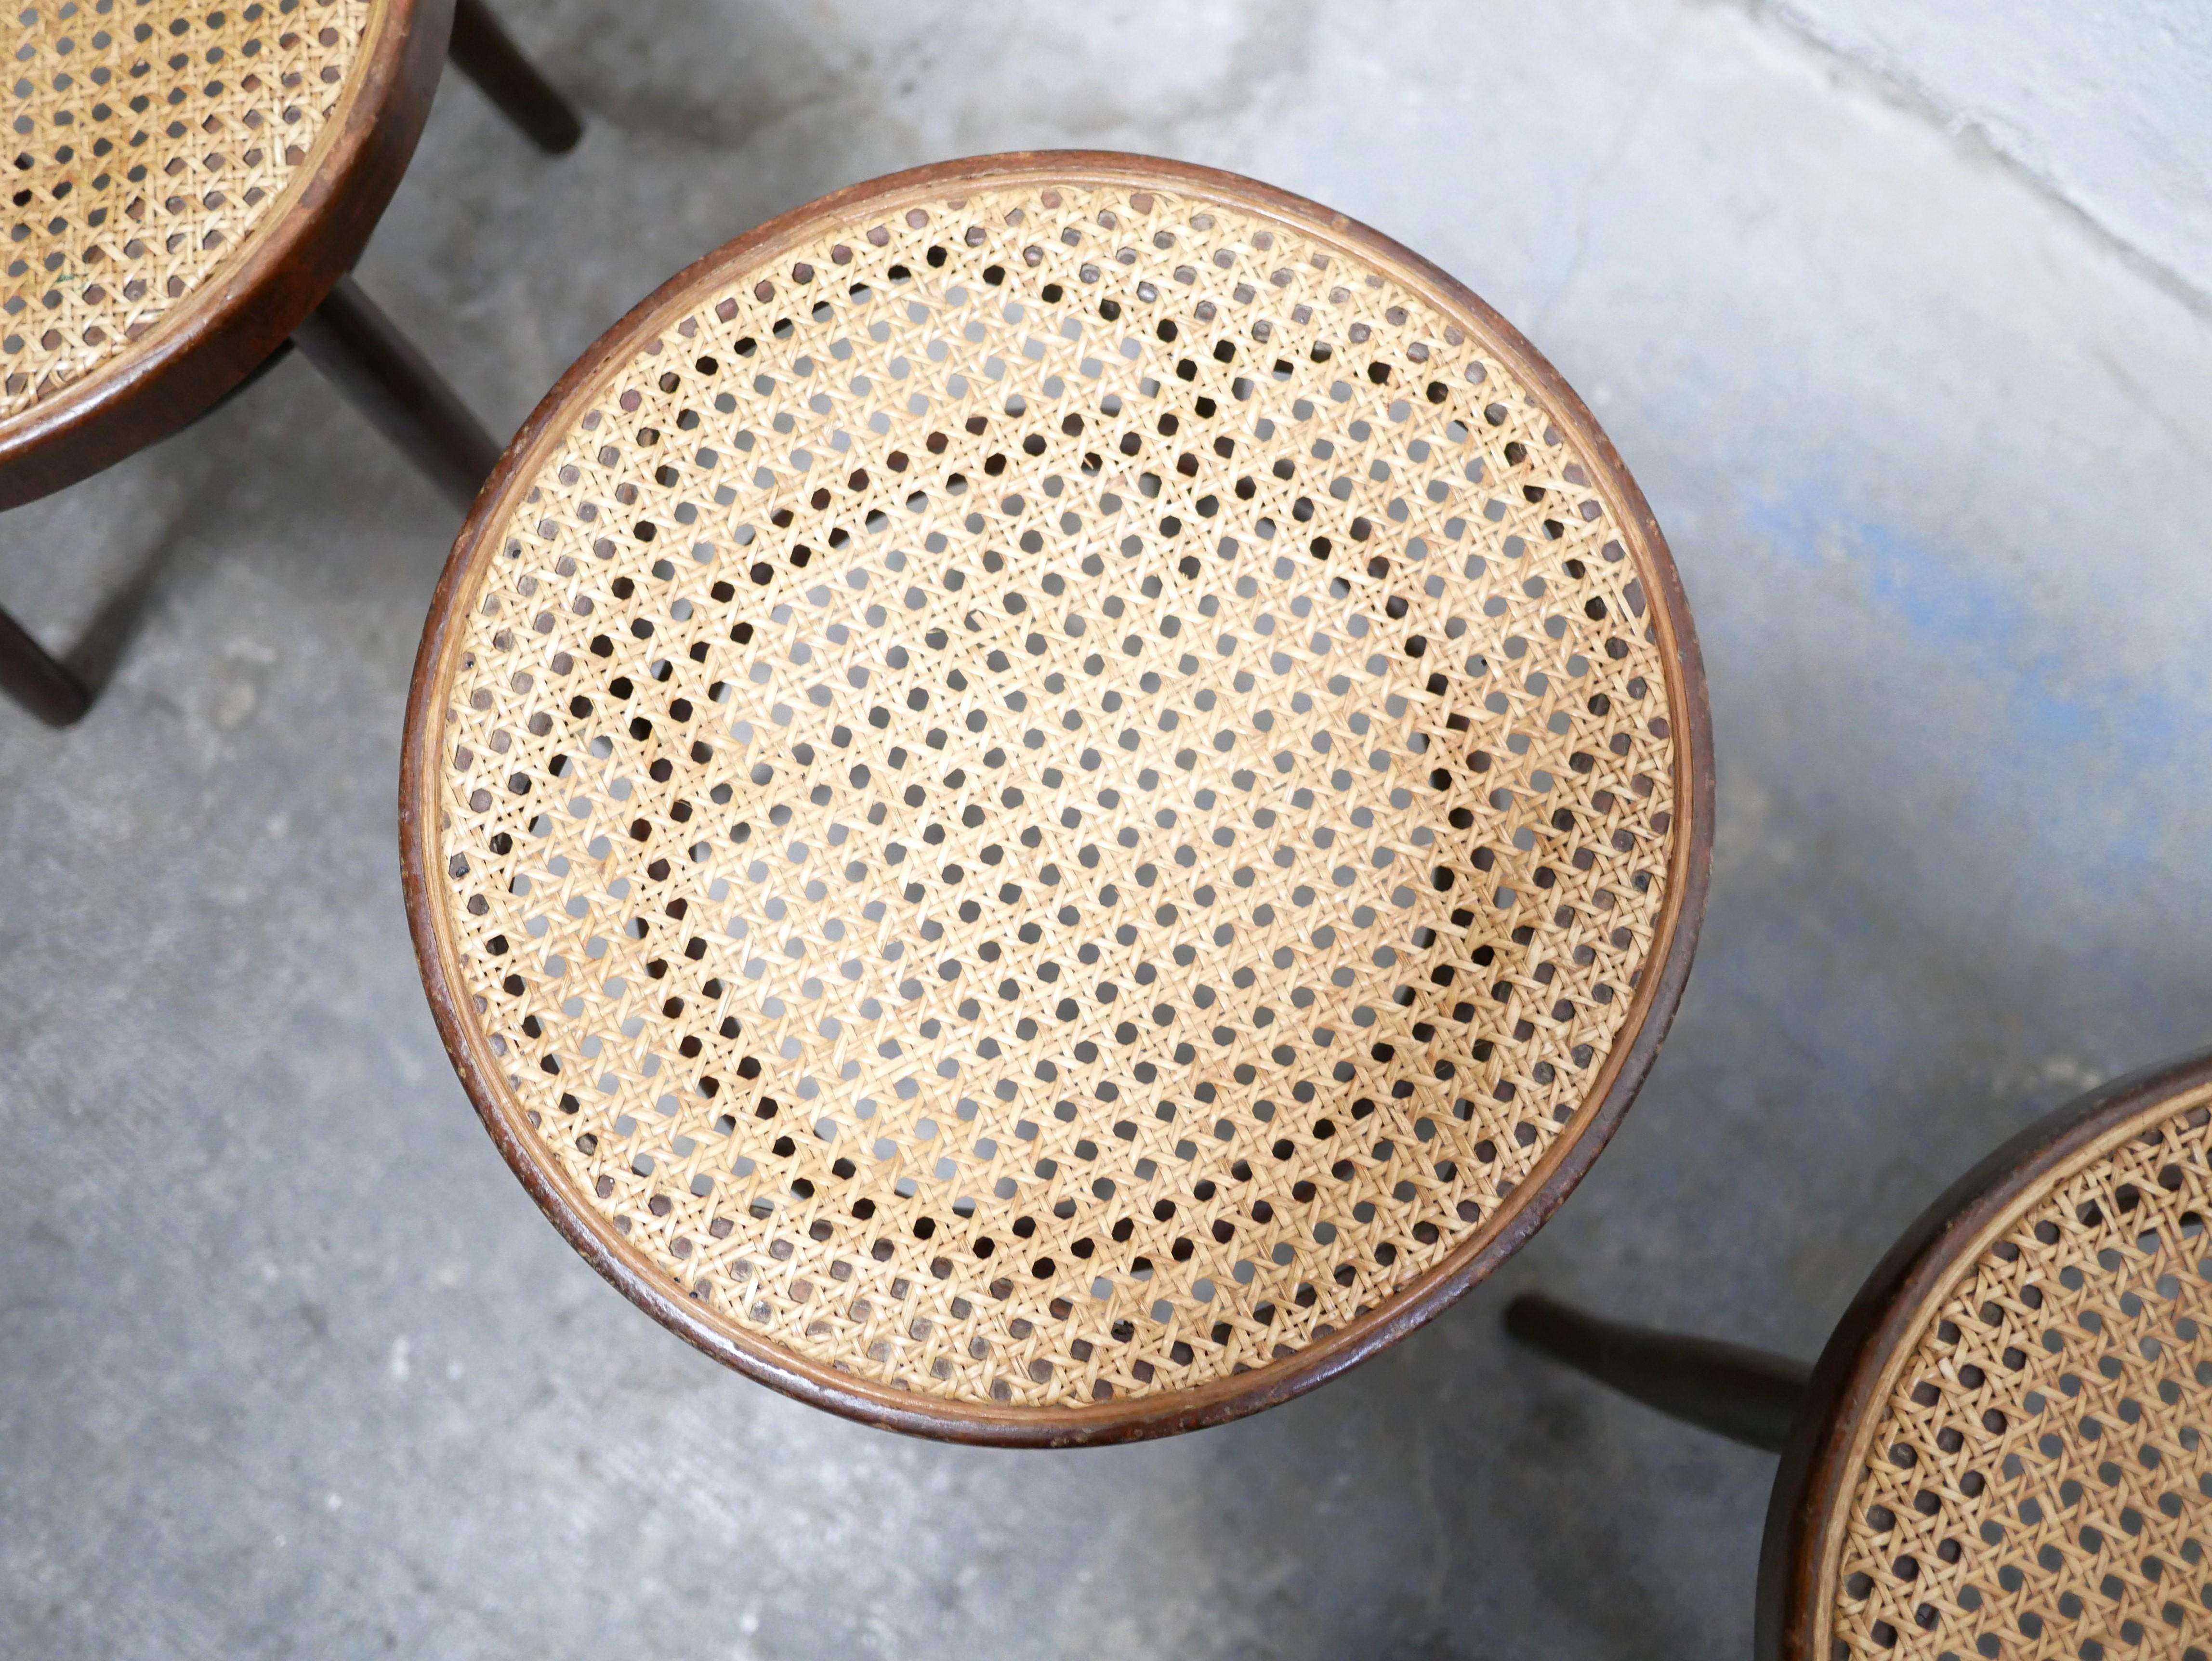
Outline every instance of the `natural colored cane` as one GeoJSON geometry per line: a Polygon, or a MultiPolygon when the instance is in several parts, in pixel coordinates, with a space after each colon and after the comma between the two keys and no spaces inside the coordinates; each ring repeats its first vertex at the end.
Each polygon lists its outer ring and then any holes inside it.
{"type": "MultiPolygon", "coordinates": [[[[296,344],[431,480],[466,507],[497,457],[497,447],[434,368],[348,276],[407,166],[448,56],[534,143],[556,153],[576,143],[581,124],[478,0],[266,0],[210,8],[170,0],[67,0],[18,9],[0,28],[14,63],[13,180],[0,313],[0,508],[14,508],[71,484],[184,428],[249,385],[296,344]]],[[[103,655],[96,642],[80,642],[70,663],[0,611],[0,694],[56,727],[81,720],[93,701],[82,662],[103,655]]]]}
{"type": "Polygon", "coordinates": [[[1867,1278],[1812,1369],[1723,1341],[1680,1336],[1597,1318],[1537,1294],[1515,1299],[1506,1329],[1537,1349],[1675,1416],[1779,1454],[1761,1556],[1755,1652],[1771,1661],[1849,1661],[1852,1658],[2203,1661],[2212,1646],[2212,1580],[2204,1547],[2212,1507],[2212,1455],[2203,1439],[2212,1390],[2212,1260],[2205,1223],[2212,1202],[2212,1050],[2145,1068],[2057,1110],[1994,1152],[1928,1207],[1867,1278]]]}
{"type": "Polygon", "coordinates": [[[1589,417],[1513,332],[1442,275],[1341,217],[1219,173],[1095,155],[998,159],[902,176],[802,209],[672,283],[569,375],[511,452],[448,567],[419,667],[404,808],[418,946],[457,1060],[516,1166],[594,1261],[697,1342],[842,1410],[946,1433],[1023,1441],[1134,1433],[1149,1397],[1205,1396],[1194,1423],[1269,1400],[1267,1376],[1311,1380],[1392,1320],[1433,1312],[1549,1212],[1626,1103],[1679,990],[1703,879],[1702,684],[1665,547],[1589,417]]]}
{"type": "Polygon", "coordinates": [[[13,36],[16,76],[10,192],[15,213],[0,335],[0,421],[14,416],[122,357],[131,346],[184,313],[207,283],[236,265],[246,244],[314,177],[317,144],[362,83],[350,73],[379,18],[374,0],[271,0],[231,8],[85,1],[76,5],[37,5],[18,17],[13,36]]]}
{"type": "Polygon", "coordinates": [[[2212,1639],[2212,1567],[2204,1559],[2212,1499],[2212,1451],[2203,1445],[2212,1393],[2212,1269],[2204,1223],[2212,1204],[2212,1083],[2199,1083],[2119,1121],[1961,1244],[1956,1273],[1920,1306],[1855,1435],[1853,1490],[1828,1522],[1822,1548],[1825,1629],[1804,1652],[1812,1656],[2134,1658],[2203,1661],[2212,1639]]]}

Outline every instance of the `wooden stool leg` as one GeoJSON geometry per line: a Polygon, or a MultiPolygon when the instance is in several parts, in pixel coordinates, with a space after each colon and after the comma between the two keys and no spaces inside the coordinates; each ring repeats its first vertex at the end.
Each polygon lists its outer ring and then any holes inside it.
{"type": "Polygon", "coordinates": [[[1505,1311],[1504,1329],[1517,1341],[1665,1414],[1746,1445],[1773,1453],[1783,1451],[1811,1371],[1804,1364],[1747,1348],[1601,1320],[1538,1294],[1516,1297],[1505,1311]]]}
{"type": "Polygon", "coordinates": [[[66,666],[52,656],[4,611],[0,611],[0,690],[42,721],[57,727],[70,726],[81,718],[90,705],[89,693],[66,666]]]}
{"type": "Polygon", "coordinates": [[[580,138],[581,123],[574,108],[550,86],[523,55],[483,0],[457,0],[448,58],[534,143],[548,153],[559,154],[571,149],[580,138]]]}
{"type": "Polygon", "coordinates": [[[294,332],[293,340],[312,363],[347,396],[393,444],[465,513],[498,458],[501,448],[425,358],[349,277],[340,278],[319,307],[294,332]]]}

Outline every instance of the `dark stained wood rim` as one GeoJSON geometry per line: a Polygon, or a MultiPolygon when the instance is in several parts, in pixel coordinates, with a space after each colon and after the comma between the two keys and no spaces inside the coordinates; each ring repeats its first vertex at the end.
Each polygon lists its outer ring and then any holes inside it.
{"type": "Polygon", "coordinates": [[[1907,1229],[1869,1275],[1835,1329],[1816,1365],[1780,1463],[1769,1506],[1759,1565],[1754,1652],[1766,1661],[1826,1661],[1812,1650],[1834,1595],[1826,1572],[1872,1430],[1871,1421],[1893,1387],[1893,1370],[1908,1358],[1931,1314],[1930,1301],[1948,1288],[1959,1269],[2013,1224],[2019,1208],[2035,1202],[2051,1174],[2188,1092],[2212,1083],[2212,1048],[2130,1073],[2062,1106],[2007,1141],[1944,1191],[1907,1229]]]}
{"type": "Polygon", "coordinates": [[[708,1354],[793,1397],[879,1427],[966,1443],[1018,1446],[1097,1445],[1152,1438],[1224,1422],[1297,1396],[1407,1335],[1483,1281],[1555,1211],[1595,1159],[1634,1098],[1662,1043],[1687,979],[1707,891],[1714,813],[1709,707],[1701,658],[1678,573],[1645,499],[1582,400],[1512,326],[1451,277],[1379,233],[1313,203],[1236,175],[1193,165],[1109,152],[1018,153],[945,163],[887,176],[818,199],[744,234],[671,279],[600,338],[561,379],[512,441],[464,526],[433,599],[410,691],[402,763],[399,824],[404,900],[429,1001],[448,1054],[495,1144],[550,1221],[590,1263],[641,1308],[708,1354]],[[1666,664],[1677,761],[1677,815],[1666,907],[1624,1033],[1593,1082],[1576,1132],[1561,1137],[1516,1194],[1504,1225],[1430,1272],[1379,1309],[1284,1361],[1188,1390],[1051,1410],[939,1401],[865,1383],[711,1321],[606,1226],[562,1173],[538,1163],[529,1129],[510,1118],[497,1069],[481,1049],[426,877],[437,852],[434,749],[441,723],[433,701],[459,637],[453,610],[516,490],[526,490],[579,403],[696,302],[690,297],[719,270],[744,264],[817,222],[872,204],[1026,177],[1114,180],[1189,190],[1340,242],[1462,311],[1583,452],[1635,547],[1666,664]]]}
{"type": "Polygon", "coordinates": [[[354,265],[404,173],[428,114],[446,56],[454,0],[386,0],[376,38],[334,131],[326,131],[243,258],[166,316],[148,336],[58,393],[0,424],[0,510],[21,505],[90,476],[191,423],[268,359],[354,265]]]}

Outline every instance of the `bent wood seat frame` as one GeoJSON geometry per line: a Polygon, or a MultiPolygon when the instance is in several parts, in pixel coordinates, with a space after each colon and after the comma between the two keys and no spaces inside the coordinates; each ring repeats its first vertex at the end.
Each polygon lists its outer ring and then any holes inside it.
{"type": "Polygon", "coordinates": [[[1990,1154],[1932,1203],[1869,1275],[1812,1368],[1759,1352],[1601,1321],[1539,1296],[1516,1299],[1506,1326],[1521,1341],[1670,1415],[1782,1455],[1768,1511],[1759,1572],[1756,1650],[1763,1658],[2148,1657],[2185,1661],[2212,1652],[2212,1050],[2129,1074],[2054,1111],[1990,1154]]]}
{"type": "MultiPolygon", "coordinates": [[[[575,117],[515,50],[481,0],[265,0],[229,9],[105,3],[34,8],[17,21],[15,206],[0,340],[0,509],[21,505],[87,477],[195,422],[296,344],[459,506],[471,501],[499,447],[427,362],[346,277],[407,168],[447,54],[541,148],[566,150],[580,132],[575,117]]],[[[61,725],[83,714],[88,694],[76,675],[0,611],[0,687],[44,720],[61,725]]]]}
{"type": "Polygon", "coordinates": [[[1075,153],[982,158],[858,186],[765,225],[678,277],[598,343],[533,415],[465,526],[433,604],[411,697],[400,807],[407,899],[427,986],[452,1058],[502,1153],[571,1243],[635,1301],[710,1354],[800,1397],[878,1425],[966,1440],[1046,1445],[1155,1435],[1231,1419],[1309,1389],[1435,1315],[1518,1246],[1587,1170],[1643,1080],[1686,979],[1705,888],[1712,809],[1704,685],[1686,605],[1658,527],[1588,411],[1519,334],[1443,272],[1344,216],[1235,176],[1136,156],[1075,153]]]}

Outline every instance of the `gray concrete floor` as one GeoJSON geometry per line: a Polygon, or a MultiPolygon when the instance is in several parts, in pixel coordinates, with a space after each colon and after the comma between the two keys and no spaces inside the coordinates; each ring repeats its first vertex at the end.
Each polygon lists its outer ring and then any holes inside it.
{"type": "Polygon", "coordinates": [[[502,431],[586,343],[667,273],[766,215],[875,173],[969,152],[1060,143],[1151,150],[1246,171],[1340,207],[1435,257],[1518,321],[1595,405],[1670,532],[1702,630],[1712,685],[1722,809],[1704,952],[1671,1042],[1624,1131],[1563,1213],[1496,1281],[1402,1347],[1304,1401],[1225,1429],[1133,1449],[1044,1456],[946,1449],[852,1427],[724,1373],[635,1312],[560,1243],[496,1158],[441,1058],[401,918],[392,823],[402,698],[417,631],[455,518],[298,362],[189,435],[0,524],[0,597],[57,644],[129,638],[91,719],[59,736],[0,714],[0,1652],[23,1656],[1656,1657],[1744,1653],[1770,1460],[1668,1424],[1506,1348],[1498,1311],[1518,1287],[1808,1354],[1894,1231],[1983,1148],[2081,1086],[2212,1037],[2208,506],[2212,490],[2212,307],[2104,242],[2080,215],[1763,14],[1718,3],[1010,4],[507,0],[518,32],[586,106],[592,130],[574,157],[540,159],[453,81],[362,275],[502,431]]]}

